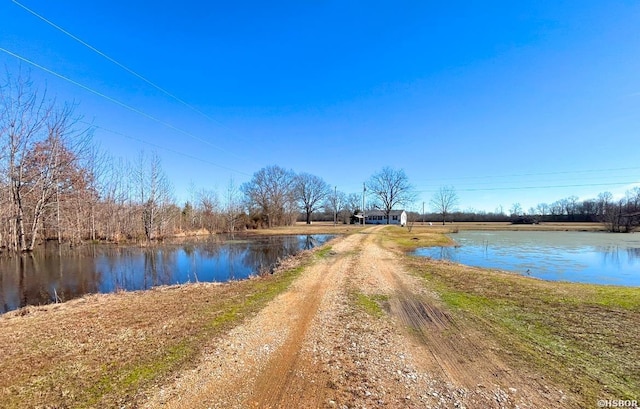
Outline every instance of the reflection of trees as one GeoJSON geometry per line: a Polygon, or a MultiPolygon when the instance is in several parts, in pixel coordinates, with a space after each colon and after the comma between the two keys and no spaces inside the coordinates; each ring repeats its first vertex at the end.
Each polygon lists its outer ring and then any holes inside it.
{"type": "Polygon", "coordinates": [[[636,262],[640,262],[640,248],[627,248],[626,250],[628,255],[629,261],[636,262]]]}
{"type": "Polygon", "coordinates": [[[93,261],[93,249],[90,247],[71,250],[66,246],[61,246],[56,243],[49,243],[40,251],[8,258],[3,258],[0,262],[0,269],[3,282],[0,300],[3,312],[28,305],[39,305],[51,303],[57,300],[64,301],[76,298],[87,293],[97,292],[98,284],[100,277],[95,268],[93,261]],[[15,281],[9,279],[14,274],[15,281]]]}
{"type": "MultiPolygon", "coordinates": [[[[187,244],[143,248],[102,245],[77,247],[72,249],[67,245],[60,246],[56,243],[48,243],[43,251],[11,257],[0,257],[0,313],[28,305],[46,304],[54,301],[55,295],[64,301],[89,293],[144,289],[154,286],[174,283],[185,261],[177,257],[186,257],[186,261],[196,279],[204,276],[205,272],[197,270],[213,263],[218,280],[243,278],[250,272],[271,271],[278,262],[303,249],[309,249],[322,244],[332,236],[290,236],[268,237],[226,243],[219,238],[187,244]]],[[[191,280],[189,276],[182,275],[181,279],[191,280]]]]}
{"type": "Polygon", "coordinates": [[[2,265],[2,261],[0,258],[0,314],[4,313],[10,309],[7,298],[6,293],[10,286],[5,285],[4,274],[4,270],[2,265]]]}
{"type": "Polygon", "coordinates": [[[439,259],[444,260],[455,261],[456,259],[457,247],[449,246],[443,246],[439,248],[439,259]]]}
{"type": "Polygon", "coordinates": [[[33,264],[32,262],[34,255],[30,254],[20,254],[13,257],[3,257],[0,260],[0,275],[2,278],[0,281],[1,286],[0,290],[2,301],[2,308],[0,312],[4,312],[31,304],[37,305],[50,302],[46,292],[41,289],[43,287],[33,272],[33,264]]]}
{"type": "Polygon", "coordinates": [[[303,242],[304,242],[303,249],[305,250],[309,250],[319,245],[319,240],[313,236],[311,235],[307,235],[306,237],[305,235],[303,242]]]}
{"type": "Polygon", "coordinates": [[[47,245],[52,247],[47,253],[47,258],[38,260],[38,263],[42,263],[41,269],[47,273],[48,290],[50,298],[54,301],[56,295],[63,301],[79,297],[84,294],[98,292],[101,279],[101,274],[97,271],[95,264],[96,250],[94,246],[88,246],[75,249],[71,249],[67,246],[62,246],[56,243],[47,245]]]}
{"type": "Polygon", "coordinates": [[[277,261],[283,258],[290,253],[290,248],[293,246],[291,237],[286,236],[284,237],[270,237],[258,240],[252,245],[247,247],[247,251],[242,261],[245,266],[251,270],[260,273],[267,271],[271,271],[277,261]]]}
{"type": "Polygon", "coordinates": [[[319,239],[312,236],[305,236],[301,238],[297,236],[272,236],[260,240],[247,247],[247,251],[242,263],[253,271],[258,272],[272,271],[276,264],[281,260],[296,253],[302,249],[309,249],[317,245],[319,239]]]}
{"type": "Polygon", "coordinates": [[[620,248],[617,246],[599,246],[595,248],[601,253],[605,264],[618,266],[621,264],[620,253],[620,248]]]}

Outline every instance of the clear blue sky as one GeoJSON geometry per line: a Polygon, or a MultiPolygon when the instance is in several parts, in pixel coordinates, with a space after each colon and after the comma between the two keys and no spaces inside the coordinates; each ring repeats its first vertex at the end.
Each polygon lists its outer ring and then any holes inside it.
{"type": "MultiPolygon", "coordinates": [[[[133,159],[141,149],[158,152],[180,202],[188,198],[188,187],[224,190],[231,177],[237,184],[247,181],[256,170],[271,164],[315,174],[346,193],[361,191],[363,182],[384,166],[403,168],[421,195],[415,207],[419,210],[442,184],[457,188],[461,209],[492,210],[519,202],[524,208],[574,195],[586,200],[606,190],[618,195],[640,183],[640,4],[636,1],[471,1],[467,2],[397,1],[392,2],[296,1],[274,2],[220,1],[19,1],[25,6],[186,103],[165,94],[9,0],[0,0],[0,47],[144,113],[135,112],[33,66],[31,77],[61,99],[73,99],[79,103],[78,112],[99,126],[93,139],[112,155],[133,159]]],[[[14,71],[19,60],[0,51],[0,63],[14,71]]]]}

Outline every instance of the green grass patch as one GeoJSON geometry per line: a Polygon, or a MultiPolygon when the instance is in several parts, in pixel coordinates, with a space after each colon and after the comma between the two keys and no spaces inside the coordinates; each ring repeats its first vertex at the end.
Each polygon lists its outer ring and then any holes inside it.
{"type": "Polygon", "coordinates": [[[389,246],[400,249],[404,251],[411,251],[421,247],[440,246],[447,246],[455,244],[451,239],[443,234],[413,229],[410,232],[407,227],[403,227],[392,225],[388,225],[380,233],[380,239],[385,246],[389,246]]]}
{"type": "Polygon", "coordinates": [[[370,295],[365,294],[361,293],[355,293],[354,295],[355,303],[358,307],[374,317],[380,318],[385,315],[383,307],[384,303],[388,303],[388,296],[380,294],[370,295]]]}
{"type": "Polygon", "coordinates": [[[599,399],[637,399],[640,394],[640,288],[616,287],[550,282],[504,273],[408,257],[408,265],[425,280],[425,285],[437,292],[446,305],[454,311],[460,319],[497,340],[508,354],[503,354],[522,367],[533,367],[564,389],[573,392],[584,405],[591,405],[599,399]]]}
{"type": "Polygon", "coordinates": [[[328,246],[324,246],[318,250],[314,253],[317,258],[321,259],[326,258],[333,254],[333,250],[331,246],[327,245],[328,246]]]}

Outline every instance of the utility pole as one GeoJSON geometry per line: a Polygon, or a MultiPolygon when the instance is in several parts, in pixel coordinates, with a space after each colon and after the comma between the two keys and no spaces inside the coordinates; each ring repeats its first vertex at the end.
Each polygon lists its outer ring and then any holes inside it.
{"type": "Polygon", "coordinates": [[[425,211],[424,209],[425,203],[423,200],[422,207],[422,223],[424,226],[425,218],[425,211]]]}
{"type": "Polygon", "coordinates": [[[337,198],[337,186],[334,186],[334,226],[338,225],[337,224],[337,205],[338,207],[337,198]]]}
{"type": "Polygon", "coordinates": [[[362,223],[364,226],[366,218],[365,211],[365,199],[366,189],[366,185],[367,184],[363,183],[363,189],[362,208],[362,217],[363,215],[362,223]]]}

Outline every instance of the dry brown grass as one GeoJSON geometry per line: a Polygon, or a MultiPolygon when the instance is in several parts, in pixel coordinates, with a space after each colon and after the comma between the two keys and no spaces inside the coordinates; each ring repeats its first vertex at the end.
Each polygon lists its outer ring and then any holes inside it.
{"type": "MultiPolygon", "coordinates": [[[[351,234],[363,230],[365,227],[361,225],[352,225],[339,223],[335,225],[331,222],[313,222],[310,226],[303,222],[299,222],[294,225],[290,226],[275,227],[270,229],[259,229],[246,231],[249,235],[295,235],[318,234],[351,234]]],[[[369,224],[367,227],[371,227],[369,224]]]]}
{"type": "Polygon", "coordinates": [[[155,288],[147,291],[92,295],[64,303],[40,307],[29,307],[0,316],[0,349],[2,353],[0,364],[0,407],[19,408],[116,407],[138,401],[139,396],[150,384],[161,381],[185,366],[191,364],[212,339],[261,309],[277,294],[285,289],[303,268],[293,266],[309,262],[312,258],[311,252],[305,252],[288,264],[289,269],[270,276],[223,284],[196,284],[155,288]]]}

